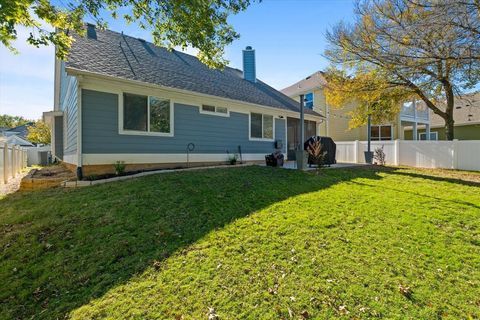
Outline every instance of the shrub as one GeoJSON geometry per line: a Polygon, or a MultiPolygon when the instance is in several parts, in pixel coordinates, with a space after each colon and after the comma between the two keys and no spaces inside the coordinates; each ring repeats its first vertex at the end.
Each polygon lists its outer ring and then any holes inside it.
{"type": "Polygon", "coordinates": [[[125,168],[126,166],[124,161],[117,161],[114,165],[115,170],[115,174],[118,175],[123,175],[125,172],[125,168]]]}
{"type": "Polygon", "coordinates": [[[386,162],[385,159],[386,159],[386,155],[384,151],[384,147],[382,144],[382,147],[379,147],[375,149],[374,154],[374,158],[377,162],[377,164],[384,166],[386,162]]]}
{"type": "Polygon", "coordinates": [[[228,157],[230,158],[228,160],[231,165],[235,165],[237,162],[237,158],[239,157],[235,154],[232,155],[228,157]]]}
{"type": "Polygon", "coordinates": [[[323,147],[319,140],[315,140],[314,142],[309,142],[309,144],[307,148],[307,151],[310,157],[312,163],[317,165],[319,167],[323,166],[327,151],[323,151],[323,147]]]}

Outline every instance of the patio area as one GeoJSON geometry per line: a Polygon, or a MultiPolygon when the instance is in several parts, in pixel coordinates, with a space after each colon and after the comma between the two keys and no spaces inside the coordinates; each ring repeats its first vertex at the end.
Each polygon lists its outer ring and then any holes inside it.
{"type": "MultiPolygon", "coordinates": [[[[369,164],[355,163],[337,163],[329,166],[325,166],[322,168],[329,169],[336,169],[354,167],[363,167],[368,165],[369,164]]],[[[285,169],[297,169],[297,165],[296,161],[285,161],[283,167],[285,169]]],[[[315,166],[307,166],[306,171],[315,170],[318,168],[315,166]]],[[[263,162],[262,166],[266,166],[265,162],[264,164],[263,162]]]]}

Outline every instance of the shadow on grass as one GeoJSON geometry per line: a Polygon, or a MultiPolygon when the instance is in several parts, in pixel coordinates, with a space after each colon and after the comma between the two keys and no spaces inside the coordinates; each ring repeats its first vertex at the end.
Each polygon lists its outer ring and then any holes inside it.
{"type": "MultiPolygon", "coordinates": [[[[411,178],[427,179],[435,181],[444,182],[454,183],[463,185],[470,186],[480,187],[480,175],[477,175],[477,172],[473,172],[470,174],[474,175],[476,181],[469,180],[450,177],[446,176],[444,177],[431,174],[427,174],[428,172],[426,169],[426,173],[419,173],[400,171],[396,168],[388,168],[387,171],[391,173],[399,175],[413,177],[411,178]]],[[[456,173],[459,175],[463,174],[467,178],[469,173],[464,171],[460,171],[456,173]]],[[[454,175],[455,171],[452,171],[450,173],[454,175]]],[[[447,174],[450,172],[446,171],[444,172],[447,174]]]]}
{"type": "Polygon", "coordinates": [[[165,259],[175,252],[184,249],[208,233],[279,201],[301,194],[324,189],[341,182],[359,178],[380,179],[376,169],[348,170],[330,170],[316,174],[262,167],[222,169],[156,175],[128,181],[72,190],[58,189],[10,195],[0,201],[1,239],[0,282],[2,286],[0,293],[0,318],[8,319],[37,317],[49,319],[62,317],[74,309],[102,295],[112,288],[127,281],[133,276],[165,259]]]}

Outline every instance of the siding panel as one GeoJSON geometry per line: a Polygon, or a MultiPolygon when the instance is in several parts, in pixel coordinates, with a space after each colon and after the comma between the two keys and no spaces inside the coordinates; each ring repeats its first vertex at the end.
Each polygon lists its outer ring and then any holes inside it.
{"type": "Polygon", "coordinates": [[[64,154],[68,155],[77,154],[77,133],[78,99],[78,82],[76,77],[68,76],[65,71],[65,65],[62,61],[61,70],[60,95],[60,108],[64,113],[64,119],[65,123],[64,128],[64,154]]]}
{"type": "MultiPolygon", "coordinates": [[[[174,137],[144,136],[118,134],[118,95],[110,93],[99,92],[90,90],[82,90],[82,151],[86,154],[147,153],[186,153],[187,143],[195,143],[195,149],[193,153],[212,154],[223,154],[227,152],[236,152],[240,144],[243,153],[255,153],[266,154],[274,151],[274,142],[256,141],[249,141],[249,114],[231,112],[229,117],[224,117],[202,114],[198,111],[198,107],[181,104],[174,104],[174,137]]],[[[285,142],[285,119],[275,119],[275,139],[285,142]]]]}

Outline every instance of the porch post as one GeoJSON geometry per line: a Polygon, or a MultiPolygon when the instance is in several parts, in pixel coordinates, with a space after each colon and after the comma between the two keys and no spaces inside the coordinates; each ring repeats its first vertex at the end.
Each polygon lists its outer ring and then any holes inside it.
{"type": "Polygon", "coordinates": [[[304,129],[304,96],[302,93],[300,96],[300,132],[301,130],[300,137],[300,150],[303,150],[303,142],[304,144],[305,140],[304,134],[305,136],[304,129]]]}
{"type": "Polygon", "coordinates": [[[431,133],[430,128],[430,124],[426,124],[426,140],[430,140],[430,131],[431,133]]]}
{"type": "Polygon", "coordinates": [[[416,120],[413,124],[413,129],[412,134],[413,136],[412,135],[412,140],[417,140],[418,138],[417,124],[416,120]]]}

